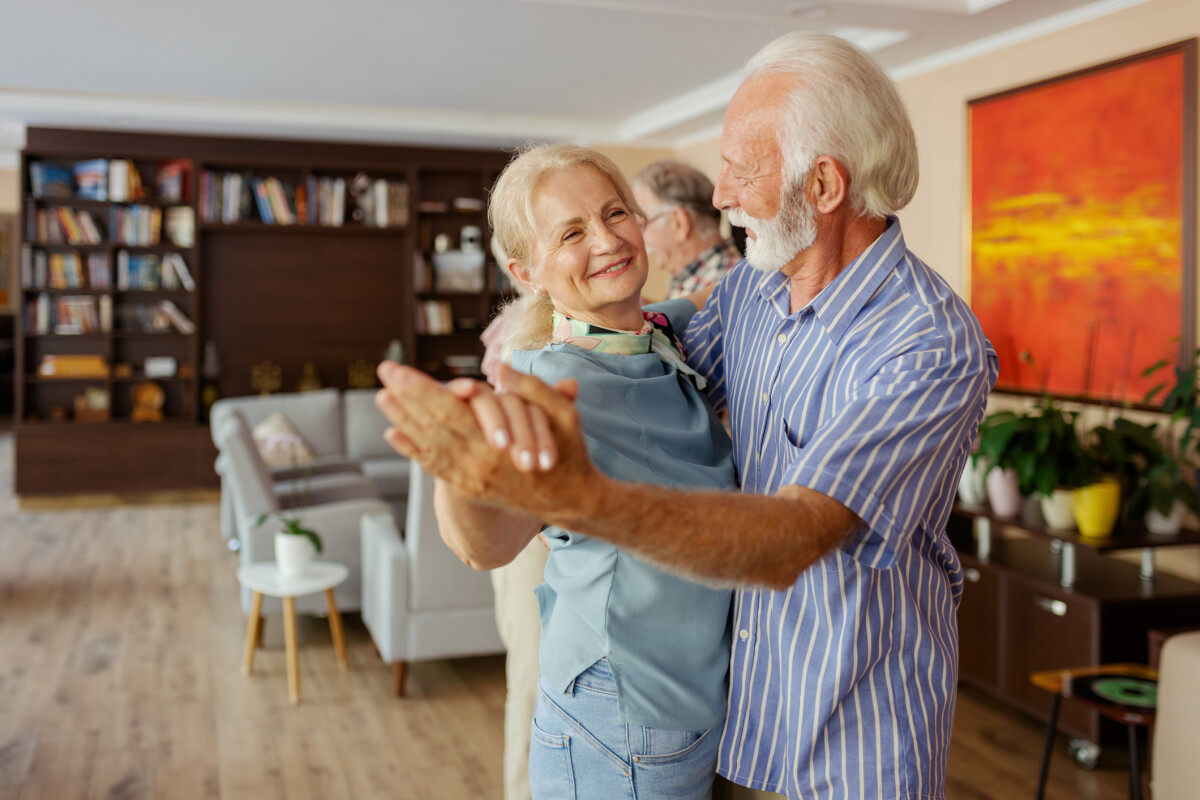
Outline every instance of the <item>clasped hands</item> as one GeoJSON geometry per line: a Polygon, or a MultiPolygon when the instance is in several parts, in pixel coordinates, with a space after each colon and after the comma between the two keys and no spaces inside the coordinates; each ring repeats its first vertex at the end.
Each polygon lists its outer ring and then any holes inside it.
{"type": "Polygon", "coordinates": [[[455,379],[443,385],[416,369],[385,361],[376,371],[384,387],[376,394],[376,403],[392,425],[385,434],[386,441],[400,453],[420,463],[425,470],[446,482],[458,494],[481,502],[513,508],[531,514],[547,513],[572,496],[572,481],[587,480],[594,468],[588,457],[574,403],[578,385],[571,379],[552,386],[502,365],[499,375],[501,391],[493,391],[487,384],[471,379],[455,379]]]}

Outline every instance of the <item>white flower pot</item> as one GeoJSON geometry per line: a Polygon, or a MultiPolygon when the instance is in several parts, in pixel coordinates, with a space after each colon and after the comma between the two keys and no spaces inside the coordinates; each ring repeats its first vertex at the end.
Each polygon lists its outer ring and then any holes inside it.
{"type": "Polygon", "coordinates": [[[1020,493],[1019,480],[1016,471],[1011,469],[994,469],[987,474],[986,483],[987,497],[993,513],[1000,517],[1014,518],[1022,511],[1023,499],[1020,493]]]}
{"type": "Polygon", "coordinates": [[[1072,490],[1059,488],[1055,490],[1050,497],[1040,497],[1039,501],[1042,518],[1047,526],[1053,529],[1061,531],[1070,531],[1075,529],[1075,521],[1072,490]]]}
{"type": "Polygon", "coordinates": [[[1176,500],[1173,505],[1170,514],[1165,516],[1153,509],[1148,510],[1144,520],[1147,531],[1153,534],[1168,535],[1178,534],[1182,526],[1187,507],[1180,501],[1176,500]]]}
{"type": "Polygon", "coordinates": [[[977,465],[973,463],[972,458],[968,457],[958,487],[958,495],[961,502],[966,505],[977,506],[982,505],[986,499],[986,492],[984,482],[984,474],[986,470],[986,462],[981,459],[977,465]]]}
{"type": "Polygon", "coordinates": [[[309,565],[315,556],[315,550],[310,540],[306,537],[280,532],[276,532],[274,540],[276,562],[281,576],[287,578],[301,577],[307,573],[309,565]]]}

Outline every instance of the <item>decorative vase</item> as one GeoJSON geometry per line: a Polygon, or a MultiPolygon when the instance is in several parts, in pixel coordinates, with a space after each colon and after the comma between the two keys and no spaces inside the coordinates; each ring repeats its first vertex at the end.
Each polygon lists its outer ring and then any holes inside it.
{"type": "Polygon", "coordinates": [[[1095,483],[1076,489],[1074,495],[1074,509],[1077,528],[1081,536],[1096,538],[1103,538],[1109,536],[1114,528],[1120,507],[1121,485],[1115,478],[1105,478],[1095,483]]]}
{"type": "Polygon", "coordinates": [[[285,578],[295,578],[305,575],[315,555],[315,550],[308,537],[281,532],[276,532],[274,540],[276,562],[281,576],[285,578]]]}
{"type": "Polygon", "coordinates": [[[966,505],[979,506],[983,504],[986,498],[984,476],[986,469],[986,462],[980,459],[977,465],[972,458],[968,456],[958,487],[958,495],[961,502],[966,505]]]}
{"type": "Polygon", "coordinates": [[[1144,520],[1147,531],[1153,534],[1166,535],[1178,534],[1182,526],[1187,506],[1182,502],[1176,499],[1168,515],[1163,515],[1152,508],[1146,513],[1144,520]]]}
{"type": "Polygon", "coordinates": [[[1019,480],[1016,471],[1012,469],[993,469],[988,474],[986,480],[986,492],[988,501],[994,514],[1001,517],[1010,518],[1015,517],[1021,512],[1023,501],[1020,491],[1019,480]]]}
{"type": "Polygon", "coordinates": [[[1042,519],[1047,526],[1055,530],[1064,531],[1074,530],[1075,524],[1073,490],[1060,488],[1055,490],[1049,497],[1040,497],[1039,500],[1042,519]]]}

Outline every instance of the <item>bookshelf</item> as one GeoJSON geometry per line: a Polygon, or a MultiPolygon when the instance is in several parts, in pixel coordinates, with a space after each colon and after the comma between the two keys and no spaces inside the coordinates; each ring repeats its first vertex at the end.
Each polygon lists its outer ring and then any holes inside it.
{"type": "Polygon", "coordinates": [[[267,361],[279,370],[279,391],[294,391],[310,364],[324,386],[352,387],[366,364],[371,371],[394,339],[401,343],[407,361],[440,378],[475,373],[482,350],[478,337],[504,292],[498,269],[487,253],[478,282],[467,288],[440,280],[432,265],[436,242],[459,248],[463,226],[478,228],[479,246],[487,252],[485,194],[508,159],[502,152],[40,128],[29,128],[22,163],[22,255],[15,374],[16,489],[19,495],[215,487],[214,451],[206,424],[206,404],[212,397],[257,394],[253,374],[267,361]],[[142,421],[135,409],[140,385],[148,380],[163,388],[161,421],[142,421]],[[424,309],[431,304],[446,312],[445,334],[426,333],[424,309]],[[219,357],[219,372],[206,378],[205,353],[212,348],[219,357]]]}

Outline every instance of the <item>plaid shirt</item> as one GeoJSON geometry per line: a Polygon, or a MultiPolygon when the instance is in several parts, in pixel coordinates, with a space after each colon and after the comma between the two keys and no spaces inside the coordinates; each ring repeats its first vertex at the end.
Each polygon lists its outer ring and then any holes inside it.
{"type": "Polygon", "coordinates": [[[732,239],[726,239],[704,251],[677,274],[671,277],[668,286],[668,299],[692,293],[719,281],[726,272],[743,258],[737,249],[732,239]]]}

